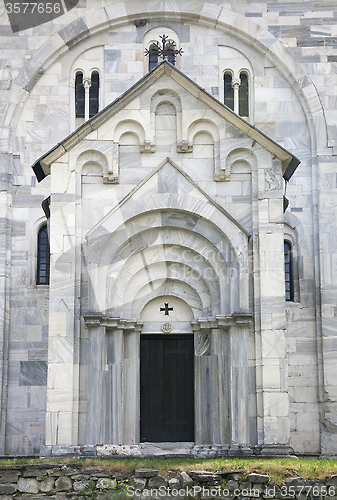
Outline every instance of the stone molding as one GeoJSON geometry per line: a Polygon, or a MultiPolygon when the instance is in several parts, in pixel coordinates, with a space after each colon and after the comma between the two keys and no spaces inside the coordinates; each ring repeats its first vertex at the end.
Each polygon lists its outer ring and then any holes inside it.
{"type": "Polygon", "coordinates": [[[143,322],[135,321],[113,317],[106,316],[102,314],[98,313],[93,313],[91,314],[87,314],[83,315],[86,325],[92,327],[98,327],[100,326],[108,328],[114,328],[120,330],[138,331],[140,332],[143,326],[143,322]]]}
{"type": "Polygon", "coordinates": [[[215,316],[215,318],[200,318],[196,320],[191,320],[192,330],[195,332],[199,332],[205,330],[210,330],[220,328],[228,328],[232,326],[249,326],[253,319],[253,313],[233,313],[235,314],[225,316],[219,315],[215,316]]]}

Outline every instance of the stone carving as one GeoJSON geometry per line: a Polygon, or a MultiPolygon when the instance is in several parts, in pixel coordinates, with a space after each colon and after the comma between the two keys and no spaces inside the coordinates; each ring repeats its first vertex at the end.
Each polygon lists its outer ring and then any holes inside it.
{"type": "Polygon", "coordinates": [[[195,343],[195,355],[198,356],[205,356],[210,354],[210,334],[208,333],[197,333],[195,337],[196,338],[195,343]]]}
{"type": "Polygon", "coordinates": [[[167,322],[162,325],[162,331],[165,333],[170,333],[172,330],[172,325],[169,323],[167,322]]]}

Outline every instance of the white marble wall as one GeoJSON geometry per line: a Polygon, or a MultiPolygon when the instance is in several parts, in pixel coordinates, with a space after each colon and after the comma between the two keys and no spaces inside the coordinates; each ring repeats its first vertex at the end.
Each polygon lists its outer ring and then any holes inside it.
{"type": "MultiPolygon", "coordinates": [[[[251,97],[252,114],[250,118],[259,128],[297,155],[302,162],[286,189],[290,204],[285,217],[296,243],[299,291],[296,303],[286,305],[286,346],[282,334],[285,319],[277,312],[270,319],[266,300],[266,343],[257,328],[254,342],[268,350],[269,334],[275,336],[288,356],[271,357],[271,366],[278,366],[283,379],[276,379],[266,391],[278,390],[286,377],[289,383],[289,400],[291,443],[297,452],[316,453],[320,452],[319,410],[318,401],[322,401],[322,451],[328,454],[335,449],[336,423],[336,378],[334,358],[334,325],[336,294],[334,283],[335,225],[333,217],[334,208],[336,136],[335,113],[336,18],[330,4],[317,2],[309,7],[304,3],[285,9],[277,2],[258,3],[206,4],[196,1],[192,8],[184,1],[179,8],[163,4],[163,26],[175,32],[184,53],[179,64],[183,72],[216,97],[221,95],[222,68],[229,56],[226,48],[237,50],[249,63],[252,76],[251,97]],[[179,12],[184,10],[184,23],[179,12]]],[[[71,132],[74,121],[72,71],[81,61],[90,62],[89,50],[96,46],[101,53],[96,63],[103,72],[101,104],[108,104],[144,75],[143,45],[145,34],[159,23],[152,16],[153,6],[144,2],[139,13],[139,2],[131,1],[120,4],[106,0],[86,0],[66,15],[40,27],[15,35],[11,33],[3,5],[0,6],[2,23],[0,72],[1,84],[1,187],[2,253],[6,258],[1,268],[3,316],[2,335],[4,358],[2,374],[5,389],[2,396],[1,453],[18,454],[37,453],[44,436],[45,389],[40,380],[20,383],[21,362],[47,362],[48,290],[35,286],[35,253],[37,227],[45,218],[39,203],[50,194],[49,178],[38,185],[32,175],[31,163],[71,132]],[[135,16],[149,21],[138,29],[133,23],[135,16]]],[[[209,195],[215,199],[248,231],[254,234],[253,243],[258,251],[257,228],[268,212],[274,228],[278,226],[279,205],[254,198],[257,175],[241,169],[231,173],[231,182],[212,183],[210,162],[203,161],[204,169],[200,167],[200,152],[195,144],[193,153],[179,164],[209,195]]],[[[141,164],[142,174],[133,156],[122,183],[115,186],[112,203],[100,185],[82,178],[82,192],[85,199],[96,200],[86,208],[90,216],[77,218],[76,227],[83,226],[83,234],[72,227],[62,243],[62,249],[76,247],[88,230],[106,214],[107,210],[124,197],[141,176],[158,165],[156,156],[149,155],[147,163],[141,164]]],[[[55,302],[51,310],[77,319],[81,308],[55,302]]],[[[263,434],[263,398],[260,392],[257,396],[259,440],[263,434]]],[[[78,215],[75,199],[73,206],[62,211],[71,226],[78,215]]],[[[69,189],[66,175],[53,188],[55,193],[69,189]]],[[[78,332],[74,334],[70,341],[76,360],[81,356],[77,348],[78,332]]],[[[249,306],[258,308],[260,291],[255,287],[249,306]]],[[[276,251],[281,253],[280,234],[274,229],[276,251]]],[[[120,152],[125,160],[133,146],[123,145],[120,152]]],[[[266,365],[257,375],[257,384],[262,387],[266,365]]],[[[78,390],[78,377],[74,370],[71,391],[78,390]]],[[[273,432],[283,423],[267,415],[273,423],[273,432]]],[[[72,265],[64,260],[59,271],[63,272],[72,265]]],[[[63,222],[55,218],[55,235],[63,222]]],[[[78,178],[72,177],[77,186],[72,194],[80,192],[78,178]]],[[[83,415],[83,404],[74,399],[75,413],[79,403],[83,415]]],[[[255,362],[248,349],[251,368],[255,362]]],[[[110,164],[117,162],[114,150],[110,164]]],[[[76,424],[71,432],[78,436],[76,424]]],[[[67,205],[70,198],[58,201],[67,205]]],[[[79,288],[77,277],[72,286],[79,288]]],[[[67,294],[61,294],[66,303],[67,294]]],[[[260,267],[258,259],[253,265],[260,267]]],[[[268,241],[268,231],[263,238],[268,241]]]]}

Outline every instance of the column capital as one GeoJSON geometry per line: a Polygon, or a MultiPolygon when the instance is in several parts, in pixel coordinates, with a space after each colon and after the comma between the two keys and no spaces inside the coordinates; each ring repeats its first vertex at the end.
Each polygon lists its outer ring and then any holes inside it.
{"type": "Polygon", "coordinates": [[[108,328],[112,328],[120,330],[141,331],[143,326],[143,322],[129,320],[116,317],[112,317],[104,315],[100,313],[90,313],[82,315],[87,327],[96,327],[100,326],[108,328]]]}
{"type": "Polygon", "coordinates": [[[191,320],[192,330],[195,332],[206,330],[210,330],[220,328],[228,328],[231,326],[248,326],[251,322],[253,318],[253,314],[249,312],[239,312],[228,315],[216,315],[215,317],[205,318],[200,318],[196,320],[191,320]]]}

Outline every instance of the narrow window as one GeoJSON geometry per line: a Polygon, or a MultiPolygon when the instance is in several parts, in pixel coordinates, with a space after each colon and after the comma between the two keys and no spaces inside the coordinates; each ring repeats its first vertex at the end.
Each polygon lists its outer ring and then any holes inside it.
{"type": "Polygon", "coordinates": [[[49,283],[50,260],[49,237],[48,239],[47,225],[43,225],[40,229],[38,235],[37,261],[37,285],[48,285],[49,283]]]}
{"type": "Polygon", "coordinates": [[[158,53],[158,49],[155,45],[151,45],[149,51],[149,71],[150,71],[155,68],[158,63],[158,57],[159,57],[158,53]]]}
{"type": "Polygon", "coordinates": [[[168,49],[167,54],[168,54],[167,57],[168,61],[172,64],[175,65],[175,54],[174,49],[168,49]]]}
{"type": "Polygon", "coordinates": [[[293,273],[292,250],[292,246],[289,241],[285,240],[284,243],[284,250],[285,272],[285,295],[286,301],[294,301],[294,286],[293,273]]]}
{"type": "Polygon", "coordinates": [[[92,73],[91,78],[91,85],[89,91],[89,118],[90,118],[97,114],[99,110],[99,75],[97,71],[96,71],[92,73]]]}
{"type": "Polygon", "coordinates": [[[248,117],[249,116],[248,93],[248,76],[245,72],[241,72],[240,77],[241,83],[239,89],[239,115],[242,116],[248,117]]]}
{"type": "Polygon", "coordinates": [[[224,74],[224,102],[230,109],[234,110],[234,90],[232,86],[232,75],[228,72],[224,74]]]}
{"type": "Polygon", "coordinates": [[[83,83],[83,73],[79,71],[76,75],[75,80],[75,102],[76,114],[76,118],[84,118],[85,116],[85,91],[83,83]]]}

